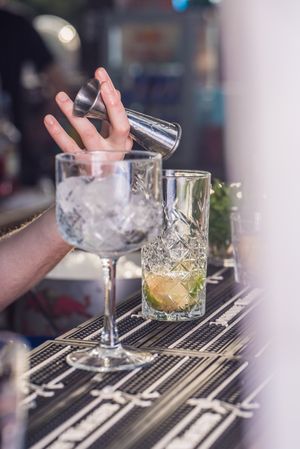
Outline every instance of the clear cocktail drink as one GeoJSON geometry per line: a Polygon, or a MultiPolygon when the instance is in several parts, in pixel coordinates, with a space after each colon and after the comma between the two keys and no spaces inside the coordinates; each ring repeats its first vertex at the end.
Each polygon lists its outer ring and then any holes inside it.
{"type": "Polygon", "coordinates": [[[201,317],[205,312],[205,300],[206,294],[205,283],[207,267],[208,233],[209,200],[210,194],[210,174],[206,172],[194,171],[178,171],[166,170],[163,175],[163,193],[164,221],[162,233],[153,241],[142,248],[143,315],[148,318],[160,320],[179,321],[195,319],[201,317]]]}

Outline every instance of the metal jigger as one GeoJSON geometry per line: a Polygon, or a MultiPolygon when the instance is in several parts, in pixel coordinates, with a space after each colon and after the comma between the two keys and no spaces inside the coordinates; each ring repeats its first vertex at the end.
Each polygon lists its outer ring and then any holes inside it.
{"type": "MultiPolygon", "coordinates": [[[[125,109],[127,114],[130,125],[130,136],[141,146],[147,150],[160,153],[165,160],[174,153],[178,146],[181,136],[181,129],[180,125],[176,123],[172,123],[149,116],[129,109],[125,109]]],[[[73,115],[80,117],[87,117],[109,121],[104,103],[101,98],[100,91],[100,82],[96,79],[91,79],[80,89],[74,101],[73,115]]]]}

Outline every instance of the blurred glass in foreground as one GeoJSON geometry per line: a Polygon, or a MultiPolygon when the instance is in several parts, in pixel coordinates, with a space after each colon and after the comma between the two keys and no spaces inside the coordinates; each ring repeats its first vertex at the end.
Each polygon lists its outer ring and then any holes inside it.
{"type": "Polygon", "coordinates": [[[25,409],[22,405],[23,391],[23,386],[22,376],[25,372],[27,368],[27,348],[25,342],[19,337],[13,334],[4,332],[0,334],[0,445],[1,449],[21,449],[23,445],[25,426],[25,409]]]}
{"type": "Polygon", "coordinates": [[[262,246],[261,229],[261,213],[249,211],[246,214],[240,211],[236,211],[231,213],[230,219],[233,251],[235,262],[235,280],[245,286],[256,286],[261,284],[260,255],[262,246]]]}
{"type": "MultiPolygon", "coordinates": [[[[259,398],[261,411],[255,427],[251,422],[247,429],[250,437],[245,447],[270,449],[299,448],[299,379],[300,363],[299,350],[300,332],[299,319],[300,313],[299,290],[299,213],[298,200],[300,193],[299,173],[300,155],[299,99],[300,95],[300,62],[298,57],[300,46],[300,30],[299,26],[300,4],[298,0],[281,1],[277,0],[253,0],[247,3],[236,0],[225,0],[221,3],[226,83],[227,162],[231,178],[241,180],[247,193],[248,205],[253,208],[262,207],[265,215],[263,238],[264,246],[261,256],[262,273],[266,295],[262,310],[255,314],[256,338],[261,348],[256,354],[250,348],[247,357],[251,363],[255,361],[255,375],[263,377],[274,375],[268,388],[264,389],[261,382],[262,393],[259,398]],[[266,193],[267,201],[261,205],[262,192],[266,193]]],[[[245,384],[253,385],[253,374],[249,370],[245,377],[245,384]]]]}

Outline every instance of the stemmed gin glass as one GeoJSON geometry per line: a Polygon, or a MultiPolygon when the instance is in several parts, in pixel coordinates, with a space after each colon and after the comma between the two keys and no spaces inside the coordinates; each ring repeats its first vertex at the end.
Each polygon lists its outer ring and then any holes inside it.
{"type": "Polygon", "coordinates": [[[162,219],[161,178],[161,154],[144,151],[93,151],[70,154],[60,154],[56,156],[56,216],[59,230],[65,240],[76,247],[99,255],[102,261],[105,286],[105,299],[104,322],[99,345],[93,349],[78,350],[67,356],[67,362],[74,367],[99,372],[115,371],[134,368],[152,361],[153,357],[150,353],[131,348],[123,348],[119,341],[115,315],[115,292],[116,262],[120,256],[139,249],[142,245],[156,237],[160,231],[162,219]]]}

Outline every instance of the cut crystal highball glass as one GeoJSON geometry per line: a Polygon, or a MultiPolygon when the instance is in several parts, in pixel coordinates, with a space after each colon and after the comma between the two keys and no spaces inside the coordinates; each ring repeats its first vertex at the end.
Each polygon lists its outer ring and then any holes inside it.
{"type": "Polygon", "coordinates": [[[207,260],[208,246],[208,231],[210,188],[210,173],[201,171],[165,170],[163,174],[163,195],[164,219],[162,233],[152,242],[145,245],[142,250],[142,275],[143,293],[142,308],[143,314],[146,318],[171,321],[181,321],[199,318],[205,313],[207,260]]]}

